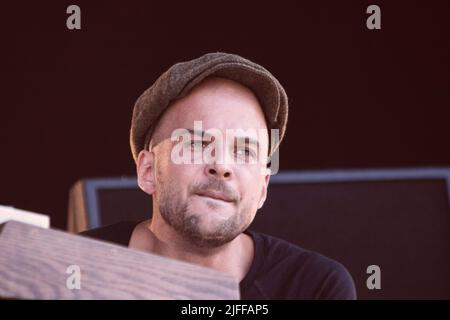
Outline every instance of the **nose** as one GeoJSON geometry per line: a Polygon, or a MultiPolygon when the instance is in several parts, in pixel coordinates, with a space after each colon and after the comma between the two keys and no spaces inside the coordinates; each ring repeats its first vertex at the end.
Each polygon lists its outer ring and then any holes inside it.
{"type": "Polygon", "coordinates": [[[205,169],[206,171],[206,175],[212,177],[216,179],[224,180],[228,180],[232,179],[233,175],[232,169],[230,165],[213,163],[214,164],[208,164],[205,169]]]}
{"type": "Polygon", "coordinates": [[[215,149],[213,153],[211,158],[208,158],[205,162],[205,174],[209,177],[219,180],[224,180],[226,181],[231,179],[234,177],[233,168],[233,156],[231,152],[226,147],[222,149],[224,147],[219,144],[218,149],[215,149]]]}

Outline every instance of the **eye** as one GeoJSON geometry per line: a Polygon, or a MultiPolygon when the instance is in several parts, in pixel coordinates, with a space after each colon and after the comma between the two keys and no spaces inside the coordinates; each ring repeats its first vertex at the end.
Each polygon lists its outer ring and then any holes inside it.
{"type": "Polygon", "coordinates": [[[207,141],[196,140],[194,140],[190,142],[190,145],[191,149],[196,150],[200,149],[201,148],[207,148],[205,147],[209,144],[208,143],[207,141]]]}
{"type": "Polygon", "coordinates": [[[237,148],[236,155],[240,156],[244,156],[248,157],[249,156],[253,156],[251,157],[255,156],[255,155],[254,151],[247,148],[239,148],[238,150],[237,148]]]}

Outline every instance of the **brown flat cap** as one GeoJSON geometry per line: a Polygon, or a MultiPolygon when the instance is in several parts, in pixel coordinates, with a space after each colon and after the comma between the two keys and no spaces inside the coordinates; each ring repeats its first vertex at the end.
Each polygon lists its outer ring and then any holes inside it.
{"type": "MultiPolygon", "coordinates": [[[[190,90],[208,76],[213,76],[221,77],[236,81],[252,90],[258,99],[264,112],[269,129],[279,129],[279,142],[281,142],[284,136],[288,115],[288,100],[285,90],[274,76],[267,70],[261,66],[235,54],[217,52],[206,54],[196,59],[175,64],[159,77],[151,87],[146,90],[137,100],[134,106],[130,135],[130,145],[135,162],[140,151],[148,147],[152,132],[159,118],[173,100],[181,98],[189,94],[190,90]]],[[[277,148],[280,143],[271,146],[270,156],[277,148]]]]}

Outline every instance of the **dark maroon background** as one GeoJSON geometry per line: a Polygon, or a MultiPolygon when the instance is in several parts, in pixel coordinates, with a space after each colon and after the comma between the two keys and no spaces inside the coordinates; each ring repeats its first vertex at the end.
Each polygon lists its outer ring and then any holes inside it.
{"type": "Polygon", "coordinates": [[[68,194],[71,185],[81,177],[131,175],[136,171],[129,149],[128,134],[133,104],[138,95],[172,64],[213,51],[225,51],[239,54],[261,64],[273,72],[285,87],[290,98],[290,115],[287,136],[280,155],[281,170],[337,168],[436,166],[450,166],[450,80],[450,6],[448,1],[331,1],[253,2],[210,1],[206,2],[176,1],[162,5],[151,1],[51,1],[23,2],[1,6],[1,37],[2,47],[0,130],[1,143],[0,203],[49,214],[54,227],[65,228],[68,194]],[[82,31],[71,31],[66,28],[66,7],[71,4],[80,5],[82,13],[82,31]],[[382,30],[371,31],[366,28],[366,7],[371,4],[379,4],[382,11],[382,30]]]}

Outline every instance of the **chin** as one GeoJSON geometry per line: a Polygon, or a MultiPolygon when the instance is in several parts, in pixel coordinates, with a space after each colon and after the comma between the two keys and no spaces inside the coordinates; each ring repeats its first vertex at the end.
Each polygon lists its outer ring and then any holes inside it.
{"type": "Polygon", "coordinates": [[[198,216],[200,220],[225,221],[229,219],[236,214],[236,208],[229,206],[217,205],[213,203],[201,203],[191,206],[190,206],[189,210],[192,215],[198,216]]]}

